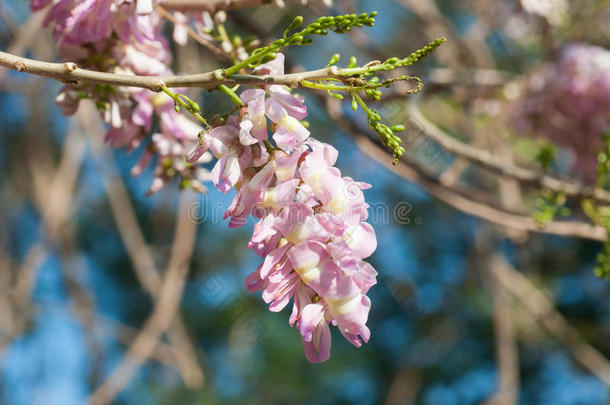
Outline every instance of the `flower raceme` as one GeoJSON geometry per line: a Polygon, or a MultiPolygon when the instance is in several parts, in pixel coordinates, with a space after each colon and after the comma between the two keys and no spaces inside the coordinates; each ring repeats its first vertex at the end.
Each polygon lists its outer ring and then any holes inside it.
{"type": "MultiPolygon", "coordinates": [[[[264,259],[246,281],[248,292],[260,290],[271,311],[281,311],[292,299],[293,307],[289,321],[300,333],[307,358],[312,362],[326,361],[330,355],[331,338],[329,324],[335,325],[349,342],[359,347],[371,337],[366,324],[371,303],[366,293],[376,282],[376,271],[365,260],[376,249],[376,238],[372,227],[366,221],[368,208],[362,190],[371,186],[343,176],[335,166],[338,154],[336,148],[311,138],[309,130],[300,122],[308,115],[303,100],[282,86],[268,85],[246,89],[239,96],[243,106],[219,125],[200,133],[200,127],[177,112],[173,101],[164,94],[157,94],[145,89],[106,86],[83,83],[65,85],[56,100],[65,115],[75,114],[81,99],[93,99],[108,127],[105,139],[114,147],[138,148],[152,131],[151,141],[131,173],[138,175],[157,158],[156,177],[148,191],[155,192],[177,174],[194,189],[205,190],[202,182],[211,181],[223,194],[235,188],[238,192],[225,213],[231,227],[241,227],[250,215],[258,220],[248,246],[264,259]],[[212,159],[212,155],[218,159],[211,172],[201,166],[212,159]]],[[[32,10],[48,9],[44,25],[51,27],[62,57],[94,70],[135,75],[171,75],[169,45],[161,33],[162,23],[159,15],[153,11],[154,0],[31,0],[32,10]]],[[[273,60],[254,68],[254,74],[279,75],[284,74],[284,56],[278,52],[273,60]]],[[[184,33],[179,30],[173,34],[184,42],[184,33]]]]}
{"type": "MultiPolygon", "coordinates": [[[[52,28],[54,38],[58,41],[60,54],[64,59],[77,62],[79,66],[95,70],[132,75],[173,75],[169,65],[172,59],[167,40],[161,33],[162,25],[161,17],[153,11],[154,0],[31,0],[31,8],[35,11],[50,7],[43,24],[52,28]]],[[[78,109],[80,100],[85,98],[94,100],[102,117],[109,126],[104,139],[114,147],[125,147],[128,151],[138,148],[153,129],[155,118],[159,121],[158,131],[151,136],[151,141],[142,154],[131,174],[138,175],[153,162],[156,155],[155,177],[148,193],[156,192],[178,174],[186,184],[199,191],[206,191],[203,182],[209,181],[211,174],[200,166],[184,164],[186,145],[191,145],[196,139],[201,128],[181,114],[175,111],[173,101],[166,96],[145,89],[104,86],[82,83],[77,85],[69,84],[62,89],[56,100],[65,115],[73,115],[78,109]]],[[[212,158],[208,153],[199,162],[204,163],[212,158]]]]}
{"type": "Polygon", "coordinates": [[[598,161],[595,156],[604,148],[603,134],[610,129],[608,117],[610,116],[610,51],[600,47],[583,44],[570,44],[562,49],[555,64],[546,65],[544,69],[531,76],[521,98],[516,99],[517,105],[513,114],[516,129],[521,132],[540,134],[554,143],[570,150],[574,156],[573,171],[589,184],[596,183],[598,161]]]}
{"type": "MultiPolygon", "coordinates": [[[[331,345],[330,324],[336,325],[345,338],[357,347],[371,338],[366,323],[371,303],[366,293],[376,282],[377,273],[372,266],[363,260],[371,255],[377,246],[373,228],[366,221],[368,207],[361,191],[371,186],[342,176],[334,165],[338,154],[336,149],[311,137],[308,129],[301,124],[307,113],[304,103],[280,85],[244,90],[239,97],[244,105],[237,115],[229,116],[224,125],[214,127],[203,134],[202,139],[189,154],[188,160],[195,161],[208,150],[218,159],[211,173],[213,183],[224,194],[234,187],[238,192],[224,215],[231,227],[241,227],[250,215],[258,220],[248,246],[264,259],[257,269],[246,278],[246,286],[249,292],[260,290],[271,311],[278,312],[294,301],[289,323],[299,329],[308,361],[319,362],[329,359],[331,345]]],[[[283,74],[283,54],[278,54],[274,60],[257,68],[259,74],[283,74]]]]}

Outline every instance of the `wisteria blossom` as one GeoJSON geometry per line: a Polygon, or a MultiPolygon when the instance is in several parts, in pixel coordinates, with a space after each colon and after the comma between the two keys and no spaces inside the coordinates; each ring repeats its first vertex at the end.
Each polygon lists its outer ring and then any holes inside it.
{"type": "MultiPolygon", "coordinates": [[[[303,99],[292,94],[289,89],[278,85],[257,86],[240,91],[240,110],[205,130],[174,110],[174,101],[166,95],[143,89],[82,84],[65,86],[56,100],[65,115],[75,114],[81,99],[93,99],[108,127],[105,138],[114,147],[137,148],[150,138],[132,172],[136,176],[156,160],[155,179],[149,190],[156,193],[171,178],[178,176],[191,187],[205,192],[204,181],[211,181],[224,194],[235,188],[237,194],[224,214],[230,227],[241,227],[251,215],[257,220],[249,246],[264,260],[245,280],[248,291],[260,290],[271,311],[279,312],[292,301],[292,313],[288,321],[300,334],[307,358],[313,363],[329,359],[331,345],[330,324],[336,326],[347,340],[358,348],[371,337],[366,324],[371,303],[366,294],[376,282],[376,271],[365,260],[377,249],[374,229],[366,222],[368,206],[361,191],[371,186],[343,176],[335,166],[339,154],[332,146],[314,139],[302,121],[308,115],[303,99]],[[213,155],[217,160],[210,172],[200,165],[211,161],[213,155]]],[[[63,57],[95,70],[134,75],[173,75],[168,66],[171,61],[168,45],[161,33],[161,23],[151,1],[104,0],[31,1],[34,11],[50,5],[45,22],[53,31],[63,57]]],[[[253,73],[263,75],[284,75],[284,56],[278,52],[274,59],[255,68],[253,73]]],[[[176,13],[177,24],[173,34],[178,43],[185,43],[185,25],[192,19],[176,13]]],[[[204,26],[214,23],[205,12],[194,23],[204,26]]]]}
{"type": "MultiPolygon", "coordinates": [[[[52,29],[54,38],[58,41],[60,55],[67,60],[74,61],[81,67],[115,73],[139,75],[173,75],[169,65],[172,59],[168,44],[161,32],[162,25],[159,14],[153,13],[153,0],[32,0],[31,6],[34,11],[51,6],[43,24],[52,29]]],[[[158,131],[153,134],[138,163],[132,170],[133,175],[139,174],[154,161],[156,161],[155,178],[148,192],[156,192],[169,180],[179,175],[183,183],[199,191],[206,191],[203,183],[210,180],[210,173],[200,166],[186,164],[183,159],[188,149],[196,140],[201,127],[174,110],[173,101],[165,95],[156,93],[145,89],[82,84],[78,85],[66,85],[55,100],[66,116],[76,113],[81,98],[94,100],[108,128],[104,139],[115,148],[125,147],[128,151],[140,147],[153,129],[154,120],[158,120],[158,131]]],[[[211,154],[202,155],[199,164],[211,160],[211,154]]]]}
{"type": "MultiPolygon", "coordinates": [[[[346,339],[357,347],[371,338],[366,323],[371,303],[366,293],[376,282],[376,271],[364,259],[370,256],[377,246],[374,229],[367,222],[367,207],[362,191],[371,186],[342,176],[335,165],[338,153],[332,146],[315,140],[300,122],[308,114],[302,101],[281,86],[269,86],[263,89],[247,89],[240,94],[244,104],[238,116],[231,116],[225,124],[205,132],[203,146],[198,145],[189,157],[196,160],[208,149],[218,160],[212,171],[212,179],[217,188],[224,193],[235,187],[237,194],[224,215],[232,228],[242,226],[250,214],[258,220],[248,246],[264,259],[255,271],[246,279],[246,287],[251,292],[260,290],[271,311],[279,312],[292,301],[292,313],[288,322],[300,332],[307,358],[313,363],[329,359],[331,345],[330,324],[337,326],[346,339]]],[[[275,60],[259,67],[257,71],[262,74],[282,74],[284,57],[279,53],[275,60]]]]}
{"type": "Polygon", "coordinates": [[[609,129],[610,103],[610,51],[600,47],[573,43],[562,50],[557,64],[548,66],[540,72],[535,74],[529,79],[525,93],[519,98],[515,113],[517,129],[522,133],[530,133],[543,136],[555,143],[569,149],[575,156],[573,170],[589,183],[595,183],[597,164],[596,155],[603,149],[603,133],[609,129]]]}

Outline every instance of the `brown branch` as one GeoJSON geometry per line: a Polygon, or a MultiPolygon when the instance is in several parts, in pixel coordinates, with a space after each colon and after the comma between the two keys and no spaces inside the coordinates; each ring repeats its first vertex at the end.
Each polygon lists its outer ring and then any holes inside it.
{"type": "Polygon", "coordinates": [[[384,402],[384,405],[410,405],[414,404],[418,393],[421,387],[422,380],[421,371],[415,368],[407,368],[397,371],[384,402]]]}
{"type": "Polygon", "coordinates": [[[531,282],[521,273],[515,269],[502,256],[494,256],[495,275],[499,283],[515,297],[523,307],[535,317],[539,324],[559,341],[570,348],[574,359],[596,376],[606,385],[610,386],[610,362],[596,349],[584,340],[580,335],[556,309],[550,297],[531,282]]]}
{"type": "MultiPolygon", "coordinates": [[[[139,330],[116,320],[110,317],[105,316],[89,309],[84,309],[87,313],[87,315],[95,319],[95,330],[105,336],[114,338],[119,342],[129,346],[138,335],[139,330]]],[[[186,361],[187,355],[171,345],[159,340],[156,346],[150,357],[155,360],[181,373],[180,364],[186,361]]],[[[63,302],[46,301],[42,303],[38,302],[34,304],[37,310],[53,311],[61,316],[65,316],[67,308],[63,302]]],[[[72,321],[75,319],[68,316],[67,321],[72,321]]]]}
{"type": "Polygon", "coordinates": [[[185,285],[186,277],[194,245],[196,234],[196,224],[191,221],[187,214],[188,206],[191,200],[186,191],[181,196],[175,232],[175,237],[168,268],[165,274],[153,312],[146,322],[142,330],[134,340],[123,359],[108,378],[92,393],[89,402],[94,405],[109,404],[122,391],[137,370],[153,352],[159,336],[167,330],[178,308],[185,285]]]}
{"type": "Polygon", "coordinates": [[[208,49],[213,53],[220,58],[225,60],[232,61],[231,57],[226,54],[222,49],[214,45],[212,42],[205,38],[190,27],[188,24],[178,21],[173,15],[160,5],[156,5],[156,9],[159,14],[171,22],[175,25],[179,25],[183,27],[187,32],[189,36],[202,45],[208,49]]]}
{"type": "Polygon", "coordinates": [[[0,51],[0,65],[13,70],[46,77],[66,83],[75,82],[87,82],[117,86],[122,86],[144,88],[157,92],[161,91],[162,86],[173,87],[196,87],[212,89],[220,85],[253,84],[263,85],[276,84],[296,88],[302,87],[303,80],[320,80],[332,78],[340,78],[336,66],[310,71],[281,75],[256,76],[252,75],[233,75],[229,77],[217,79],[217,71],[196,74],[177,76],[143,76],[108,73],[79,68],[74,62],[57,63],[34,60],[14,55],[0,51]]]}
{"type": "Polygon", "coordinates": [[[499,270],[497,260],[492,260],[487,252],[482,252],[485,257],[487,269],[484,273],[484,277],[489,280],[489,285],[493,301],[493,315],[496,359],[499,378],[498,390],[490,399],[486,401],[484,405],[514,405],[518,404],[519,382],[519,357],[515,326],[511,306],[511,298],[508,291],[500,281],[497,274],[499,270]]]}
{"type": "Polygon", "coordinates": [[[551,221],[543,227],[539,226],[531,216],[511,212],[501,207],[492,206],[488,201],[484,202],[477,201],[473,198],[472,194],[460,189],[443,185],[438,178],[409,160],[408,156],[403,156],[397,165],[393,165],[385,147],[377,136],[374,141],[368,138],[357,124],[343,116],[336,100],[330,97],[318,96],[322,101],[326,100],[328,113],[339,126],[354,138],[357,145],[363,153],[403,178],[420,186],[433,197],[463,212],[509,229],[583,238],[600,241],[605,241],[609,235],[603,227],[575,221],[551,221]]]}
{"type": "MultiPolygon", "coordinates": [[[[118,174],[112,157],[108,150],[102,146],[103,128],[92,105],[88,103],[81,105],[77,116],[85,133],[88,135],[97,164],[104,176],[103,184],[109,201],[110,208],[119,232],[121,239],[124,244],[138,280],[144,289],[153,299],[157,301],[161,282],[160,271],[156,265],[151,250],[146,241],[137,220],[134,207],[123,182],[118,174]]],[[[204,379],[203,373],[197,361],[197,355],[179,315],[173,320],[168,332],[170,343],[180,350],[181,356],[176,359],[181,375],[187,386],[197,388],[202,386],[204,379]]]]}
{"type": "Polygon", "coordinates": [[[180,11],[207,11],[213,13],[222,10],[228,11],[241,9],[270,4],[273,3],[273,0],[161,0],[160,5],[167,10],[180,11]]]}
{"type": "Polygon", "coordinates": [[[588,186],[574,180],[563,180],[536,170],[522,167],[500,159],[490,152],[464,143],[446,133],[428,120],[412,102],[410,108],[412,122],[417,126],[421,133],[437,142],[446,150],[462,157],[486,169],[504,176],[516,179],[522,183],[565,193],[568,196],[582,199],[591,198],[604,203],[610,203],[610,192],[592,186],[588,186]]]}
{"type": "Polygon", "coordinates": [[[607,232],[603,227],[591,225],[583,222],[569,221],[551,221],[541,228],[530,216],[516,214],[475,201],[464,192],[441,185],[439,181],[423,171],[418,166],[407,163],[406,158],[402,158],[399,165],[393,166],[385,150],[363,135],[354,135],[356,143],[362,152],[398,175],[420,186],[433,197],[465,213],[504,227],[518,230],[588,239],[600,241],[605,241],[608,236],[607,232]]]}
{"type": "MultiPolygon", "coordinates": [[[[93,358],[93,363],[97,365],[102,356],[103,349],[100,343],[91,332],[93,325],[93,318],[88,315],[94,308],[94,298],[88,289],[82,285],[77,276],[82,270],[78,256],[77,244],[73,226],[68,220],[73,210],[73,201],[85,148],[85,141],[72,126],[64,143],[60,162],[57,166],[41,170],[38,166],[40,153],[36,156],[28,155],[28,159],[31,169],[34,201],[42,217],[45,240],[40,242],[42,251],[54,249],[59,253],[61,264],[60,268],[70,300],[72,309],[88,333],[84,336],[93,358]]],[[[44,112],[36,109],[40,103],[36,101],[37,93],[33,92],[30,95],[31,115],[36,116],[45,116],[44,112]]],[[[92,367],[91,381],[95,381],[97,368],[92,367]]],[[[52,153],[49,148],[43,148],[43,155],[52,153]]],[[[34,136],[35,131],[30,131],[29,137],[34,136]]],[[[37,125],[44,126],[44,121],[40,121],[37,125]]]]}

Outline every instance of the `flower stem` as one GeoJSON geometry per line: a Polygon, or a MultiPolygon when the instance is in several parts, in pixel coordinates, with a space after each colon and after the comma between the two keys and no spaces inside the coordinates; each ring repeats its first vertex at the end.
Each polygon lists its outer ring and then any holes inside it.
{"type": "Polygon", "coordinates": [[[178,94],[174,92],[170,89],[164,85],[160,87],[162,91],[174,100],[174,102],[182,107],[188,111],[196,118],[207,128],[209,128],[209,125],[205,119],[200,113],[198,104],[183,95],[178,94]],[[184,100],[185,97],[188,101],[188,102],[184,100]]]}
{"type": "Polygon", "coordinates": [[[244,106],[243,102],[241,100],[234,90],[225,85],[219,85],[218,89],[229,97],[231,101],[235,106],[240,107],[244,106]]]}

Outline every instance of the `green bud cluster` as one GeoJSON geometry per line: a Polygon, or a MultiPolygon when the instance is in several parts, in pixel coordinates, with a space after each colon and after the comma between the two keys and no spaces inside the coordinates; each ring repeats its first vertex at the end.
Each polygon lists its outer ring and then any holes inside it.
{"type": "MultiPolygon", "coordinates": [[[[425,47],[414,52],[405,58],[399,60],[394,63],[395,66],[410,66],[414,64],[433,53],[439,46],[446,42],[446,38],[439,38],[426,45],[425,47]]],[[[385,62],[388,63],[397,58],[391,58],[385,62]]]]}
{"type": "Polygon", "coordinates": [[[604,145],[603,149],[597,156],[597,177],[598,187],[603,188],[608,188],[610,185],[610,132],[608,132],[603,135],[604,145]]]}
{"type": "Polygon", "coordinates": [[[604,247],[602,252],[598,253],[597,257],[597,262],[593,269],[594,273],[598,278],[603,279],[610,281],[610,242],[604,243],[604,247]]]}
{"type": "Polygon", "coordinates": [[[369,13],[363,13],[359,15],[353,14],[334,16],[327,16],[321,17],[301,30],[290,34],[290,32],[299,29],[303,23],[303,17],[297,16],[291,23],[284,32],[282,38],[278,39],[266,46],[255,49],[245,61],[236,64],[225,71],[227,76],[237,73],[241,68],[245,67],[254,68],[271,60],[275,59],[277,51],[284,47],[291,46],[303,46],[311,44],[314,41],[309,36],[316,35],[327,35],[329,31],[337,33],[345,33],[349,31],[354,27],[371,26],[375,24],[376,11],[369,13]]]}
{"type": "Polygon", "coordinates": [[[393,163],[396,164],[399,158],[405,153],[405,149],[401,145],[402,139],[394,134],[403,130],[404,130],[404,126],[400,125],[389,127],[381,122],[381,118],[379,114],[376,110],[372,109],[370,110],[374,113],[368,115],[368,124],[370,128],[374,130],[379,134],[384,145],[393,151],[393,163]]]}
{"type": "MultiPolygon", "coordinates": [[[[359,67],[356,57],[351,57],[346,68],[337,69],[338,77],[308,81],[303,79],[301,86],[326,91],[332,97],[343,101],[344,95],[337,92],[344,92],[352,95],[352,108],[356,111],[360,105],[366,112],[368,117],[368,125],[379,134],[384,145],[392,151],[395,163],[404,154],[405,150],[400,144],[402,140],[394,133],[405,129],[401,125],[391,126],[383,124],[380,115],[376,110],[368,108],[358,93],[362,92],[370,100],[379,101],[382,96],[382,89],[387,88],[398,81],[414,80],[417,86],[405,93],[410,94],[415,94],[420,92],[423,87],[423,83],[419,78],[405,75],[383,80],[375,76],[376,72],[393,70],[399,67],[410,66],[434,52],[440,45],[446,42],[446,38],[439,38],[404,58],[392,57],[383,62],[375,61],[359,67]]],[[[353,14],[321,17],[301,29],[304,21],[302,16],[297,16],[288,26],[281,37],[266,46],[254,49],[248,58],[224,70],[219,69],[216,73],[219,80],[235,75],[242,69],[247,67],[252,69],[276,58],[278,51],[284,47],[309,45],[312,41],[311,35],[327,35],[329,31],[337,33],[347,33],[354,27],[373,26],[378,12],[371,13],[353,14]]],[[[341,60],[341,54],[333,54],[326,67],[334,66],[341,60]]],[[[233,99],[235,98],[227,87],[218,87],[233,99]]]]}
{"type": "Polygon", "coordinates": [[[321,17],[315,22],[309,25],[308,28],[312,30],[310,33],[320,35],[326,35],[328,30],[340,34],[348,32],[354,27],[358,27],[367,26],[371,27],[374,25],[377,12],[373,11],[371,14],[363,13],[359,15],[353,14],[334,16],[327,16],[321,17]]]}
{"type": "Polygon", "coordinates": [[[355,112],[360,105],[367,114],[367,122],[370,128],[376,131],[380,136],[382,143],[393,152],[393,163],[396,164],[399,158],[405,153],[405,149],[400,145],[403,140],[394,133],[406,130],[403,125],[395,125],[390,127],[383,123],[382,122],[381,117],[378,111],[368,107],[361,97],[354,93],[352,93],[352,108],[355,112]]]}
{"type": "Polygon", "coordinates": [[[539,149],[536,155],[536,159],[544,170],[548,169],[553,162],[554,162],[556,151],[554,146],[545,144],[539,149]]]}
{"type": "Polygon", "coordinates": [[[571,212],[569,208],[565,206],[566,200],[566,195],[561,192],[553,192],[545,189],[540,197],[536,200],[535,205],[536,210],[533,214],[533,218],[539,226],[543,226],[555,219],[556,216],[560,216],[565,217],[569,216],[571,212]]]}

